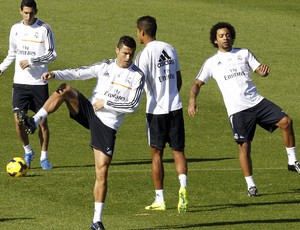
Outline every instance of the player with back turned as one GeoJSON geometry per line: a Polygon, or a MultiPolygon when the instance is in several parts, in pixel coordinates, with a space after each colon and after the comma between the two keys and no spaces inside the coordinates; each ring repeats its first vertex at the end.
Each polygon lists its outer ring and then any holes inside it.
{"type": "Polygon", "coordinates": [[[186,212],[188,207],[187,190],[187,163],[184,152],[185,146],[185,132],[181,98],[179,93],[182,85],[182,80],[177,52],[169,43],[156,40],[156,32],[157,28],[156,19],[151,16],[142,16],[137,21],[137,35],[139,42],[146,47],[136,56],[136,63],[145,74],[146,79],[145,84],[145,90],[147,99],[146,108],[148,143],[150,145],[152,158],[152,177],[155,190],[155,201],[150,205],[145,207],[146,210],[166,210],[164,198],[164,174],[163,157],[166,144],[168,142],[172,150],[176,170],[180,184],[179,193],[178,212],[186,212]]]}

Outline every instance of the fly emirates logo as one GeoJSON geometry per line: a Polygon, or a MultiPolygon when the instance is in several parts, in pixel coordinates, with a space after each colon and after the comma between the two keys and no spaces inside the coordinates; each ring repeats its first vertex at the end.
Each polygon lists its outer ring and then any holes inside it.
{"type": "Polygon", "coordinates": [[[126,98],[124,96],[120,95],[121,92],[119,90],[115,89],[114,92],[112,92],[106,91],[104,94],[106,97],[113,98],[116,100],[122,101],[126,101],[126,98]]]}
{"type": "Polygon", "coordinates": [[[33,51],[30,51],[28,46],[22,46],[22,47],[21,49],[17,49],[17,54],[19,55],[34,56],[37,54],[33,51]]]}
{"type": "Polygon", "coordinates": [[[246,76],[246,73],[243,71],[237,71],[237,69],[230,69],[231,73],[232,74],[226,75],[224,75],[224,79],[227,80],[229,80],[233,78],[242,76],[246,76]]]}

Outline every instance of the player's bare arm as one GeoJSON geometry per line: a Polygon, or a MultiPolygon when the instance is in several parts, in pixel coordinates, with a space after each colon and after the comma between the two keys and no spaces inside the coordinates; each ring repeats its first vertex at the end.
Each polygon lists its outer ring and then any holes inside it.
{"type": "Polygon", "coordinates": [[[197,97],[200,91],[201,86],[205,83],[199,80],[195,80],[191,88],[190,92],[190,96],[188,108],[188,115],[193,118],[198,110],[197,99],[197,97]]]}
{"type": "Polygon", "coordinates": [[[263,77],[269,76],[268,75],[270,71],[270,69],[268,65],[262,64],[254,71],[260,76],[263,77]]]}

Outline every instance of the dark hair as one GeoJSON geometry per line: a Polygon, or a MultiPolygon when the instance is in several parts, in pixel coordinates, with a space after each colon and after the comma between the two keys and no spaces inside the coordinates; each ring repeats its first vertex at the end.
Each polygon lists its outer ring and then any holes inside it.
{"type": "Polygon", "coordinates": [[[117,45],[118,48],[121,49],[123,45],[124,45],[130,48],[135,49],[136,49],[136,43],[133,37],[124,35],[125,36],[122,36],[119,40],[118,44],[117,45]]]}
{"type": "Polygon", "coordinates": [[[22,11],[23,7],[32,7],[36,12],[37,10],[37,5],[35,1],[36,0],[22,0],[20,8],[21,8],[22,11]]]}
{"type": "Polygon", "coordinates": [[[211,29],[210,34],[210,41],[213,46],[217,48],[218,46],[219,45],[215,44],[216,34],[217,36],[217,30],[221,29],[222,28],[227,28],[229,30],[231,37],[232,41],[232,45],[233,44],[236,37],[236,33],[234,28],[230,23],[224,22],[218,22],[218,23],[214,25],[211,29]]]}
{"type": "Polygon", "coordinates": [[[137,28],[141,30],[144,30],[147,35],[151,37],[155,38],[157,29],[157,25],[156,20],[154,17],[147,15],[149,16],[143,16],[139,18],[138,19],[136,25],[137,23],[137,28]]]}

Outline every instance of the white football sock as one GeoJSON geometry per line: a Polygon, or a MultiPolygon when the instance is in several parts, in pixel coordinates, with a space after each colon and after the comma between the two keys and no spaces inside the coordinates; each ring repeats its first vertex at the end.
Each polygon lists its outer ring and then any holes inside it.
{"type": "Polygon", "coordinates": [[[255,185],[253,176],[251,175],[252,176],[245,177],[245,179],[247,184],[248,190],[250,187],[254,187],[257,185],[255,185]]]}
{"type": "Polygon", "coordinates": [[[33,116],[35,123],[35,125],[38,126],[41,122],[43,120],[47,117],[48,113],[44,108],[42,108],[33,116]]]}
{"type": "Polygon", "coordinates": [[[95,202],[94,205],[94,214],[93,223],[100,222],[102,222],[102,212],[104,207],[104,203],[99,202],[95,202]]]}
{"type": "Polygon", "coordinates": [[[164,202],[164,193],[163,195],[164,190],[162,189],[160,190],[155,190],[156,196],[156,202],[160,204],[160,203],[164,202]]]}
{"type": "Polygon", "coordinates": [[[25,153],[28,153],[32,152],[32,148],[31,148],[30,144],[27,144],[29,145],[23,146],[25,153]]]}
{"type": "Polygon", "coordinates": [[[41,153],[40,160],[41,161],[48,158],[48,151],[43,151],[42,149],[41,153]]]}
{"type": "Polygon", "coordinates": [[[286,147],[286,150],[288,158],[288,164],[290,165],[294,165],[295,163],[296,160],[297,162],[296,153],[296,147],[286,147]]]}
{"type": "Polygon", "coordinates": [[[177,177],[179,178],[180,186],[181,187],[187,187],[187,175],[183,174],[181,174],[177,177]]]}

